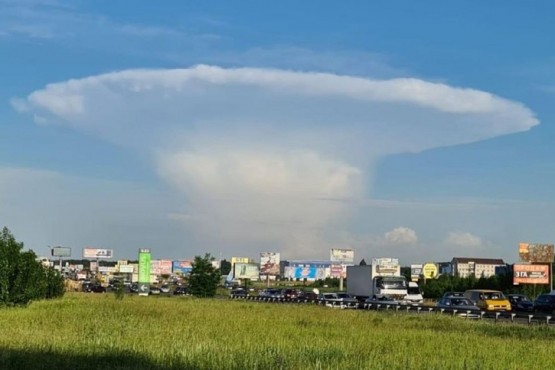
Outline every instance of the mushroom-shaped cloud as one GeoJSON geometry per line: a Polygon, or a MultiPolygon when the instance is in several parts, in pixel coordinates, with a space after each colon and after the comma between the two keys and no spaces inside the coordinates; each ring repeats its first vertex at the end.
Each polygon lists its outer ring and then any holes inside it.
{"type": "Polygon", "coordinates": [[[171,216],[197,223],[196,230],[212,237],[217,234],[224,240],[267,242],[269,247],[307,247],[316,244],[328,247],[321,240],[322,229],[349,213],[348,202],[329,202],[330,199],[350,199],[363,196],[368,190],[364,183],[372,174],[372,164],[382,156],[473,142],[505,134],[526,131],[538,123],[532,112],[521,104],[479,90],[458,88],[411,78],[380,80],[331,74],[248,68],[225,69],[220,67],[200,65],[186,69],[152,70],[128,70],[51,84],[13,103],[15,109],[32,112],[37,123],[67,125],[136,151],[146,151],[155,158],[157,172],[187,195],[186,214],[171,216]]]}

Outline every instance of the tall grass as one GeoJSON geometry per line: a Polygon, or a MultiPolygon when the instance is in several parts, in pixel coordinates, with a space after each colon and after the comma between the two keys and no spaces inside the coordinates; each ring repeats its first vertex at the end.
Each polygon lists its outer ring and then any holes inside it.
{"type": "Polygon", "coordinates": [[[0,309],[0,368],[59,369],[330,369],[552,369],[555,329],[542,326],[530,327],[487,322],[477,322],[435,314],[411,314],[330,309],[318,306],[219,300],[200,300],[192,298],[133,297],[117,300],[111,295],[67,294],[63,299],[33,303],[29,308],[0,309]]]}

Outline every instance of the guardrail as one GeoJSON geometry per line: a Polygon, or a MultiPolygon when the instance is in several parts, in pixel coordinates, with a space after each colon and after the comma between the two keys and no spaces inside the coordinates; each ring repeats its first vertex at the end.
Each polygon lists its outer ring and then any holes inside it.
{"type": "Polygon", "coordinates": [[[551,325],[555,324],[552,320],[554,316],[538,313],[500,312],[490,312],[482,310],[474,310],[451,308],[442,308],[419,305],[413,305],[383,302],[359,303],[355,306],[351,303],[313,299],[301,298],[266,297],[246,295],[230,295],[230,299],[272,303],[312,304],[340,308],[356,308],[365,310],[388,311],[422,314],[422,313],[431,314],[445,314],[463,317],[467,319],[476,319],[480,320],[487,319],[493,319],[496,323],[501,320],[513,322],[524,320],[528,325],[537,324],[542,324],[551,325]]]}

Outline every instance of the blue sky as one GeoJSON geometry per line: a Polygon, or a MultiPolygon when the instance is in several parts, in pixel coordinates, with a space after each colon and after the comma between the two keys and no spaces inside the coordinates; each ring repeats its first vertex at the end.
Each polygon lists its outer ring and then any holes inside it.
{"type": "Polygon", "coordinates": [[[555,107],[554,5],[544,0],[531,5],[520,1],[461,2],[411,1],[329,3],[320,1],[244,2],[151,2],[0,0],[0,222],[40,255],[46,253],[48,245],[72,246],[76,257],[84,246],[114,248],[116,257],[134,258],[138,248],[151,247],[155,258],[186,258],[208,251],[217,256],[257,256],[260,251],[279,251],[283,258],[327,258],[330,247],[355,248],[357,258],[398,256],[404,264],[451,259],[455,256],[499,257],[516,262],[518,241],[553,243],[555,159],[553,146],[555,107]]]}

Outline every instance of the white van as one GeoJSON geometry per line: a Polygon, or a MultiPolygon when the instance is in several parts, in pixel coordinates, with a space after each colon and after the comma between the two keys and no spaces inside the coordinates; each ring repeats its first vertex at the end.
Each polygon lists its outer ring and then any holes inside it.
{"type": "Polygon", "coordinates": [[[420,288],[416,282],[408,282],[407,295],[405,296],[405,300],[408,304],[417,305],[422,304],[424,301],[422,292],[420,288]]]}

